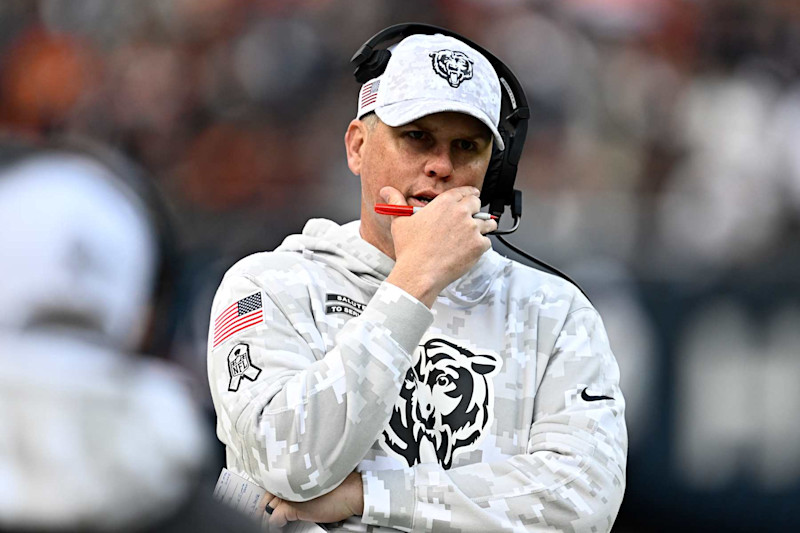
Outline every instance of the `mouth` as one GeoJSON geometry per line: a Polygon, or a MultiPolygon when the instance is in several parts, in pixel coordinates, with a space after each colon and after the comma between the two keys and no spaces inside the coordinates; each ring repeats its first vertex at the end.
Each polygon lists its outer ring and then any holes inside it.
{"type": "Polygon", "coordinates": [[[409,205],[420,207],[424,207],[438,195],[434,193],[426,192],[421,194],[415,195],[410,197],[408,201],[409,205]]]}

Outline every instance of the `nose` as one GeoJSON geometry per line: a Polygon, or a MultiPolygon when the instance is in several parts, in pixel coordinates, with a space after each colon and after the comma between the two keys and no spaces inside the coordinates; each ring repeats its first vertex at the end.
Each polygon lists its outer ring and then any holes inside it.
{"type": "Polygon", "coordinates": [[[454,169],[453,164],[449,150],[443,146],[434,151],[431,151],[425,165],[424,171],[426,176],[433,178],[444,179],[449,178],[452,174],[454,169]]]}

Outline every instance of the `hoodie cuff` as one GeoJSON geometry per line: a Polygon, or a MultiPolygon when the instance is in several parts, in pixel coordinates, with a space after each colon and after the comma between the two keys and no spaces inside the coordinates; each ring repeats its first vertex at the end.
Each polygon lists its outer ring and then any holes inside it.
{"type": "Polygon", "coordinates": [[[362,522],[368,525],[388,527],[404,531],[411,531],[413,526],[413,520],[416,500],[414,484],[415,472],[411,467],[402,470],[362,471],[364,505],[363,509],[362,522]]]}
{"type": "Polygon", "coordinates": [[[388,329],[390,335],[408,354],[412,354],[417,347],[422,337],[434,320],[432,311],[425,305],[405,291],[387,282],[383,282],[365,310],[364,314],[369,313],[375,321],[388,329]]]}

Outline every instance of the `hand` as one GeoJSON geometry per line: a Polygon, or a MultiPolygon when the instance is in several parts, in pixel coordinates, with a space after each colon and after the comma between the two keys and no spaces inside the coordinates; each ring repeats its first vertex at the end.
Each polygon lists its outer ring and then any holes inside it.
{"type": "Polygon", "coordinates": [[[357,472],[352,472],[337,488],[327,494],[305,502],[289,502],[267,492],[260,501],[259,505],[269,513],[268,506],[272,511],[268,518],[270,527],[284,527],[288,522],[298,520],[321,523],[332,523],[341,521],[355,515],[361,515],[363,511],[363,487],[361,475],[357,472]]]}
{"type": "MultiPolygon", "coordinates": [[[[472,218],[480,209],[479,190],[468,185],[451,189],[437,196],[423,209],[411,216],[394,218],[391,227],[396,263],[387,281],[405,290],[430,307],[440,292],[448,285],[466,273],[491,246],[490,239],[484,235],[498,228],[495,220],[486,221],[472,218]]],[[[406,205],[404,194],[391,187],[384,187],[380,192],[384,200],[389,204],[406,205]]]]}

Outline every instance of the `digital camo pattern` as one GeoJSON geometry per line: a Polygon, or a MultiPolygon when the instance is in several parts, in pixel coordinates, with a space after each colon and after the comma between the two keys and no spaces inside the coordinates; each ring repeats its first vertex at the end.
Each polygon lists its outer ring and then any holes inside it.
{"type": "MultiPolygon", "coordinates": [[[[306,501],[333,490],[353,470],[361,471],[364,484],[364,516],[348,519],[338,530],[385,531],[609,531],[624,494],[627,439],[618,370],[600,317],[578,290],[559,278],[519,265],[489,250],[470,272],[443,291],[431,311],[400,289],[384,282],[394,262],[358,237],[358,222],[340,226],[325,220],[311,220],[300,235],[289,236],[275,252],[256,254],[237,263],[225,276],[212,306],[212,319],[232,303],[259,290],[263,295],[265,322],[237,334],[209,352],[209,378],[218,419],[217,434],[227,447],[228,467],[287,500],[306,501]],[[461,401],[460,396],[429,392],[422,403],[433,417],[422,417],[426,437],[409,443],[408,455],[420,455],[418,463],[385,448],[384,436],[415,361],[413,355],[427,345],[439,359],[427,369],[455,371],[467,362],[467,353],[497,357],[496,369],[482,368],[491,381],[491,418],[472,446],[441,448],[448,418],[461,401]],[[239,343],[248,344],[251,364],[262,370],[255,381],[241,380],[237,391],[229,391],[228,353],[239,343]],[[357,313],[325,312],[329,294],[367,305],[357,313]],[[585,388],[591,396],[607,395],[613,400],[585,401],[580,395],[585,388]],[[454,363],[441,366],[448,356],[454,363]]],[[[483,405],[477,385],[465,406],[483,405]]],[[[474,427],[483,424],[477,412],[474,427]]]]}

